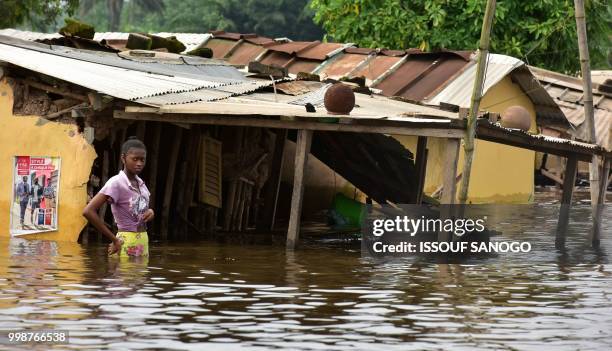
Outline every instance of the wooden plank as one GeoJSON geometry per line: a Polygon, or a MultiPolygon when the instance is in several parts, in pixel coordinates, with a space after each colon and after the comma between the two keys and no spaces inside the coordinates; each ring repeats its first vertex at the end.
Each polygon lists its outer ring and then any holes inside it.
{"type": "Polygon", "coordinates": [[[418,137],[416,155],[416,159],[415,163],[417,175],[418,176],[417,183],[417,188],[415,192],[415,204],[421,204],[422,202],[423,192],[426,174],[426,169],[428,153],[427,146],[427,138],[422,136],[418,137]]]}
{"type": "Polygon", "coordinates": [[[287,129],[277,129],[276,133],[274,150],[270,166],[270,175],[267,182],[266,192],[264,196],[264,205],[262,218],[259,224],[259,229],[268,230],[273,230],[276,218],[277,208],[283,165],[283,155],[285,148],[285,144],[287,136],[287,129]]]}
{"type": "MultiPolygon", "coordinates": [[[[593,229],[591,233],[591,240],[593,247],[600,247],[602,217],[605,204],[605,200],[608,180],[604,180],[599,182],[598,186],[597,203],[595,204],[595,208],[593,220],[593,229]]],[[[606,176],[609,174],[611,165],[611,158],[605,158],[603,163],[601,171],[599,174],[606,176]]]]}
{"type": "Polygon", "coordinates": [[[443,188],[442,192],[441,201],[442,204],[456,204],[456,176],[458,161],[460,142],[455,139],[447,139],[445,143],[444,158],[443,188]]]}
{"type": "Polygon", "coordinates": [[[137,121],[136,132],[136,136],[138,139],[139,140],[144,142],[145,138],[146,128],[146,121],[139,121],[138,123],[137,121]]]}
{"type": "Polygon", "coordinates": [[[543,175],[559,184],[563,184],[563,180],[553,173],[545,169],[542,169],[540,170],[542,174],[543,175]]]}
{"type": "Polygon", "coordinates": [[[157,184],[158,166],[159,161],[161,132],[162,127],[161,123],[154,123],[153,127],[153,131],[152,142],[148,149],[149,175],[149,182],[148,180],[150,194],[149,207],[155,209],[156,191],[157,184]]]}
{"type": "Polygon", "coordinates": [[[173,191],[174,181],[177,168],[177,164],[183,132],[182,128],[175,128],[175,135],[170,152],[170,156],[167,171],[168,171],[165,188],[164,196],[162,205],[161,228],[161,233],[162,239],[166,240],[168,236],[170,209],[173,191]]]}
{"type": "MultiPolygon", "coordinates": [[[[185,193],[184,197],[185,199],[183,210],[186,214],[192,204],[194,197],[196,185],[197,175],[201,160],[200,156],[195,158],[191,158],[192,162],[189,166],[187,175],[185,193]]],[[[199,155],[199,151],[201,148],[201,133],[198,127],[193,130],[194,135],[193,138],[193,142],[190,146],[188,151],[190,155],[199,155]]]]}
{"type": "Polygon", "coordinates": [[[426,123],[418,123],[387,121],[379,121],[374,125],[362,122],[349,124],[339,123],[325,123],[299,120],[289,121],[274,119],[264,119],[247,115],[238,117],[232,116],[185,114],[136,113],[121,111],[114,111],[114,119],[145,120],[173,123],[204,124],[209,125],[234,126],[259,127],[285,129],[334,131],[364,133],[373,133],[423,136],[443,138],[462,138],[464,134],[464,129],[442,125],[434,127],[426,123]]]}
{"type": "MultiPolygon", "coordinates": [[[[459,155],[460,141],[456,139],[446,139],[445,144],[444,157],[443,186],[440,204],[441,202],[440,213],[441,219],[451,218],[453,205],[457,202],[456,201],[457,177],[456,177],[459,155]]],[[[451,233],[440,231],[438,234],[438,241],[441,242],[445,241],[447,242],[451,240],[451,233]]]]}
{"type": "Polygon", "coordinates": [[[565,157],[569,157],[574,154],[577,156],[579,161],[590,162],[593,154],[601,154],[601,150],[597,149],[589,149],[577,146],[573,146],[567,143],[559,143],[536,139],[528,136],[515,133],[509,133],[505,131],[487,127],[480,124],[477,129],[477,138],[479,139],[521,148],[565,157]]]}
{"type": "Polygon", "coordinates": [[[563,249],[565,246],[566,237],[572,198],[576,176],[577,170],[577,165],[578,161],[576,157],[571,157],[567,159],[564,178],[559,218],[557,226],[555,245],[557,249],[563,249]]]}
{"type": "Polygon", "coordinates": [[[299,238],[300,222],[302,209],[302,205],[304,186],[305,172],[311,145],[313,134],[312,130],[299,130],[296,144],[295,167],[293,190],[292,195],[290,217],[287,238],[286,248],[289,250],[294,250],[299,238]]]}

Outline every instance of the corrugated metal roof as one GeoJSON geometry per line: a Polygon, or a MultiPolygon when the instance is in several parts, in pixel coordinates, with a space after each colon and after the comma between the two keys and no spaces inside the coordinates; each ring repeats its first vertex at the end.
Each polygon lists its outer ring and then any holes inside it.
{"type": "MultiPolygon", "coordinates": [[[[469,107],[475,79],[476,69],[476,65],[471,65],[443,89],[437,94],[426,100],[431,104],[438,105],[441,103],[448,103],[464,107],[469,107]]],[[[511,72],[525,63],[515,58],[503,55],[494,54],[490,54],[488,59],[483,90],[483,95],[494,85],[500,81],[511,72]]]]}
{"type": "MultiPolygon", "coordinates": [[[[356,48],[349,44],[306,42],[277,41],[252,34],[231,33],[216,31],[206,35],[214,35],[204,46],[211,48],[215,58],[224,59],[232,64],[245,65],[256,59],[265,64],[286,67],[290,73],[315,72],[323,78],[335,78],[365,76],[367,85],[382,90],[383,94],[390,96],[401,96],[411,100],[422,101],[430,104],[437,105],[443,102],[465,107],[469,107],[475,71],[473,53],[468,51],[446,51],[434,53],[424,53],[417,49],[399,50],[356,48]]],[[[561,111],[555,102],[520,60],[502,55],[490,54],[484,89],[485,93],[505,76],[511,75],[513,79],[529,97],[535,105],[538,118],[547,118],[559,124],[567,123],[561,111]]],[[[127,38],[127,33],[101,34],[96,38],[127,38]]]]}
{"type": "Polygon", "coordinates": [[[41,44],[22,41],[12,38],[0,37],[0,60],[106,94],[119,98],[155,106],[170,104],[178,104],[197,101],[212,101],[253,91],[261,87],[272,85],[271,81],[259,80],[247,80],[235,68],[225,65],[205,65],[195,66],[187,64],[177,65],[168,65],[156,63],[147,63],[125,60],[114,54],[101,53],[62,47],[51,47],[41,44]],[[194,74],[194,68],[199,74],[194,74]],[[183,69],[186,73],[182,74],[183,69]]]}
{"type": "MultiPolygon", "coordinates": [[[[162,32],[157,33],[151,33],[151,34],[163,37],[175,36],[180,42],[184,44],[186,48],[185,52],[191,51],[203,43],[210,39],[212,35],[208,33],[182,33],[162,32]]],[[[94,40],[99,41],[106,40],[109,44],[114,45],[122,43],[120,46],[125,47],[130,33],[116,32],[96,32],[94,35],[94,40]]]]}
{"type": "Polygon", "coordinates": [[[33,32],[14,29],[10,28],[0,29],[0,35],[4,35],[23,40],[32,41],[46,39],[50,39],[59,38],[63,36],[58,33],[47,33],[33,32]]]}
{"type": "MultiPolygon", "coordinates": [[[[530,67],[546,90],[563,112],[568,120],[573,126],[567,129],[568,133],[582,140],[587,140],[589,136],[585,122],[582,81],[578,78],[557,73],[538,68],[530,67]]],[[[612,127],[612,98],[593,88],[594,116],[595,128],[597,144],[602,146],[608,150],[612,150],[612,134],[610,130],[612,127]]]]}

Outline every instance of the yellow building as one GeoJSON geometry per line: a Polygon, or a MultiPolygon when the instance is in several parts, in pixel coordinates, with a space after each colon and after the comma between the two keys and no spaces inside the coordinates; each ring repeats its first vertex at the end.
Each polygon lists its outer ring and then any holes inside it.
{"type": "Polygon", "coordinates": [[[76,241],[75,233],[80,233],[87,222],[80,214],[87,201],[87,186],[92,164],[96,156],[94,149],[79,132],[77,125],[52,122],[37,116],[13,116],[13,105],[14,99],[13,90],[7,78],[1,78],[0,83],[0,139],[2,143],[0,150],[0,179],[7,180],[0,182],[0,226],[0,236],[9,237],[10,216],[13,188],[13,167],[14,157],[19,155],[42,156],[57,156],[61,158],[61,168],[66,171],[61,172],[58,197],[59,201],[58,216],[58,221],[61,225],[61,231],[26,235],[30,239],[51,239],[59,241],[76,241]]]}

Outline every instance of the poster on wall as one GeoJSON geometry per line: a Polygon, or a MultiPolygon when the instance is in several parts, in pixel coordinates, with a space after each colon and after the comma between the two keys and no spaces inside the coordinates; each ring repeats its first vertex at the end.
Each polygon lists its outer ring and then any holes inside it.
{"type": "Polygon", "coordinates": [[[59,182],[60,170],[60,157],[30,156],[15,156],[13,164],[13,189],[10,218],[10,232],[12,236],[19,236],[57,230],[59,182]]]}

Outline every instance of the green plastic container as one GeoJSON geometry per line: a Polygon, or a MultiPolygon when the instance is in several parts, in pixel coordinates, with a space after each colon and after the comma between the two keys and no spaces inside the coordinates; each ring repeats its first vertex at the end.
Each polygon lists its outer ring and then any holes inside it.
{"type": "Polygon", "coordinates": [[[361,227],[364,218],[365,210],[365,205],[360,202],[347,197],[343,193],[338,193],[334,198],[332,206],[335,211],[340,215],[345,218],[348,225],[357,227],[361,227]]]}

